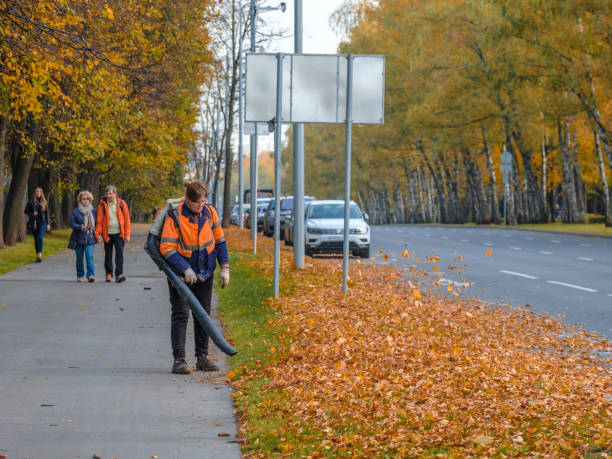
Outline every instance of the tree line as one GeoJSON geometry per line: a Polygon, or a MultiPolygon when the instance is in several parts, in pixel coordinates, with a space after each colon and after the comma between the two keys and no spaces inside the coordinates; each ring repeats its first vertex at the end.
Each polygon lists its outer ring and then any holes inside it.
{"type": "MultiPolygon", "coordinates": [[[[563,222],[584,222],[586,213],[604,214],[606,225],[612,225],[609,185],[612,160],[612,49],[611,36],[612,3],[599,0],[470,0],[463,2],[448,0],[384,0],[349,2],[333,17],[337,26],[344,27],[348,38],[340,47],[341,53],[386,55],[385,125],[353,128],[353,195],[376,223],[423,222],[460,223],[470,221],[478,223],[501,222],[504,192],[500,156],[505,148],[511,156],[512,170],[506,190],[508,222],[517,223],[552,221],[558,211],[563,222]]],[[[344,161],[344,127],[311,125],[306,127],[306,179],[310,193],[320,197],[342,196],[344,161]]],[[[284,172],[290,184],[290,159],[284,172]]]]}
{"type": "Polygon", "coordinates": [[[60,228],[66,225],[78,190],[87,189],[97,195],[106,184],[114,184],[123,198],[138,212],[146,212],[161,199],[181,191],[184,174],[184,163],[197,138],[194,131],[202,89],[215,77],[208,24],[217,16],[216,0],[78,0],[0,0],[0,183],[3,187],[0,197],[0,248],[25,239],[23,210],[27,192],[40,185],[48,196],[53,225],[60,228]]]}

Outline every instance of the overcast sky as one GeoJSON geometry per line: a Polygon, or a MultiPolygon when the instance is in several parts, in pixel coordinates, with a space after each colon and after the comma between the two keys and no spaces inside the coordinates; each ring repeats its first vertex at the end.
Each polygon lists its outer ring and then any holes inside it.
{"type": "MultiPolygon", "coordinates": [[[[335,54],[340,40],[334,31],[329,27],[329,18],[336,9],[343,4],[343,0],[302,0],[303,18],[303,53],[335,54]]],[[[294,25],[294,0],[286,0],[287,9],[283,14],[279,11],[261,12],[261,18],[276,29],[282,28],[288,33],[289,37],[271,42],[267,46],[266,52],[283,52],[292,53],[294,49],[293,29],[294,25]]],[[[261,3],[270,6],[276,6],[280,4],[280,0],[269,0],[261,3]]]]}
{"type": "MultiPolygon", "coordinates": [[[[303,52],[311,54],[336,54],[341,37],[336,34],[329,24],[329,19],[335,10],[343,4],[344,0],[302,0],[303,18],[303,52]]],[[[267,24],[267,28],[286,31],[286,38],[272,40],[266,44],[265,52],[279,52],[294,53],[294,39],[293,35],[294,23],[294,0],[286,0],[287,7],[285,12],[276,11],[262,12],[261,17],[267,24]]],[[[260,150],[273,150],[273,135],[260,136],[259,146],[260,150]]],[[[258,4],[268,6],[276,6],[280,4],[280,0],[269,0],[258,4]]],[[[284,132],[288,128],[288,124],[284,128],[284,132]]],[[[248,145],[244,151],[248,153],[248,145]]],[[[245,140],[245,146],[249,142],[245,140]]]]}

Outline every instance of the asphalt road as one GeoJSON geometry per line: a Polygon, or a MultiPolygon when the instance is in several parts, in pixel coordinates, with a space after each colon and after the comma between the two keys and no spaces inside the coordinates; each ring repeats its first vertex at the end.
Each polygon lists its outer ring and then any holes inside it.
{"type": "Polygon", "coordinates": [[[404,267],[414,265],[429,272],[438,264],[442,277],[432,271],[432,279],[441,279],[443,286],[453,282],[466,287],[462,294],[498,304],[529,305],[533,311],[556,316],[561,314],[561,320],[571,325],[580,325],[603,336],[612,337],[612,238],[584,236],[501,228],[406,225],[371,226],[371,253],[378,256],[376,262],[383,262],[379,250],[390,255],[386,263],[394,263],[404,267]],[[408,249],[421,261],[402,257],[401,252],[408,249]],[[441,258],[438,263],[426,262],[425,258],[434,255],[441,258]],[[463,268],[461,272],[448,266],[463,268]]]}
{"type": "MultiPolygon", "coordinates": [[[[65,251],[36,264],[28,265],[0,277],[0,454],[12,459],[130,458],[240,458],[240,453],[230,388],[225,382],[226,359],[211,342],[211,358],[217,361],[223,371],[212,373],[195,372],[190,375],[171,375],[170,316],[169,295],[165,279],[142,249],[144,240],[141,230],[126,247],[126,282],[120,284],[99,282],[93,284],[76,282],[73,251],[65,251]]],[[[103,277],[103,249],[97,246],[95,253],[96,274],[100,281],[103,277]]],[[[187,342],[187,358],[193,358],[193,337],[190,323],[187,342]]]]}

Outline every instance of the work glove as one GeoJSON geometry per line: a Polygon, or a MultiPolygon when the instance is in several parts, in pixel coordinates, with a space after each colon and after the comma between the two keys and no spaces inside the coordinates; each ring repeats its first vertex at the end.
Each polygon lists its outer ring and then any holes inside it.
{"type": "Polygon", "coordinates": [[[192,268],[188,268],[184,273],[185,282],[188,284],[195,284],[198,280],[196,275],[192,268]]]}
{"type": "Polygon", "coordinates": [[[229,283],[230,276],[229,269],[230,268],[222,268],[220,272],[219,281],[221,288],[225,288],[229,283]]]}

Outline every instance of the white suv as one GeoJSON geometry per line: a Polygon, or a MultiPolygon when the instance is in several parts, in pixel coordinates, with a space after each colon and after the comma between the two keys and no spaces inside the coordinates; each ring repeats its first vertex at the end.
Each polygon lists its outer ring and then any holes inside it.
{"type": "MultiPolygon", "coordinates": [[[[305,254],[310,255],[317,253],[342,253],[344,241],[344,200],[324,200],[310,203],[305,212],[305,254]]],[[[362,214],[357,204],[351,201],[349,209],[349,249],[354,256],[359,256],[363,258],[370,258],[370,230],[367,222],[368,214],[362,214]]]]}

